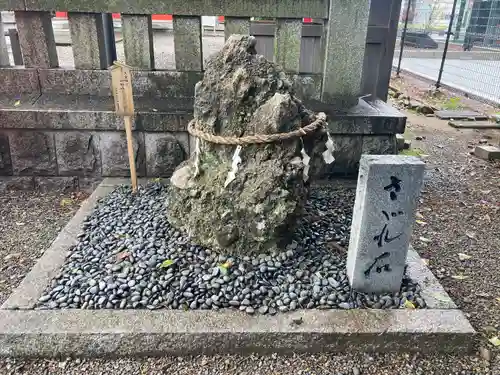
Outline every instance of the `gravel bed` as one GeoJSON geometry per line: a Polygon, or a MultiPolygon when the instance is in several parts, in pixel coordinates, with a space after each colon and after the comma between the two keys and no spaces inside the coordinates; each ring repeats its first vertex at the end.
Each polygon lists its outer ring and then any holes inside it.
{"type": "Polygon", "coordinates": [[[470,154],[476,145],[486,143],[497,145],[500,140],[500,132],[492,130],[479,132],[474,130],[456,131],[443,122],[444,129],[437,129],[438,120],[435,129],[429,127],[427,119],[414,116],[409,131],[413,147],[422,149],[429,173],[418,207],[419,221],[414,227],[412,244],[421,257],[428,260],[428,266],[458,306],[464,313],[481,336],[477,343],[482,356],[491,360],[494,364],[491,374],[500,374],[500,347],[492,345],[491,340],[500,335],[500,163],[484,161],[470,154]]]}
{"type": "Polygon", "coordinates": [[[235,308],[248,313],[273,314],[304,308],[332,309],[375,308],[400,308],[408,300],[418,307],[426,307],[419,293],[420,288],[405,276],[399,293],[380,295],[368,295],[352,292],[346,276],[344,248],[348,243],[355,189],[337,188],[323,186],[314,188],[306,208],[306,212],[292,236],[292,242],[284,251],[241,257],[217,254],[209,249],[191,244],[186,236],[169,225],[165,217],[166,188],[159,183],[152,183],[140,189],[137,195],[132,194],[129,187],[121,186],[101,200],[94,212],[85,220],[79,242],[71,251],[60,273],[39,300],[39,308],[126,309],[134,308],[205,309],[235,308]]]}
{"type": "MultiPolygon", "coordinates": [[[[11,359],[4,362],[2,374],[51,375],[81,374],[92,375],[163,375],[167,374],[186,375],[331,375],[477,375],[499,374],[489,372],[489,368],[485,362],[476,357],[469,356],[459,357],[443,355],[397,354],[351,354],[333,354],[281,356],[277,355],[263,356],[254,355],[244,356],[229,355],[208,357],[202,356],[191,358],[178,358],[168,357],[149,359],[78,359],[23,361],[11,359]]],[[[0,358],[0,371],[2,368],[2,362],[0,358]]]]}

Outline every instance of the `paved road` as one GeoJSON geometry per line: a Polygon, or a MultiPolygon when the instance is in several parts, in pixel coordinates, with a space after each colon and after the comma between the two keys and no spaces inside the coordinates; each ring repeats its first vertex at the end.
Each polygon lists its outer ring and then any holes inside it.
{"type": "MultiPolygon", "coordinates": [[[[442,83],[452,87],[488,100],[500,104],[500,61],[478,60],[452,60],[445,61],[442,79],[442,83]]],[[[420,75],[433,80],[437,79],[441,62],[441,59],[409,58],[403,58],[401,67],[409,72],[420,75]]],[[[393,61],[393,66],[397,66],[397,57],[393,61]]]]}

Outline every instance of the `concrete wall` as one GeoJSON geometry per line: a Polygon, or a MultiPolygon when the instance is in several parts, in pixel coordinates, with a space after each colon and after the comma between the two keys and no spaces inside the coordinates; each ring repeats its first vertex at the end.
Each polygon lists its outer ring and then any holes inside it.
{"type": "MultiPolygon", "coordinates": [[[[176,165],[190,154],[193,141],[185,131],[191,118],[195,83],[201,79],[203,72],[203,59],[201,15],[225,14],[227,36],[232,32],[249,32],[251,16],[277,17],[271,36],[273,55],[269,57],[282,64],[288,72],[298,96],[317,110],[328,112],[330,129],[336,144],[336,163],[327,173],[355,174],[361,153],[392,153],[396,151],[395,134],[404,130],[404,117],[381,102],[367,103],[357,98],[364,94],[384,95],[388,85],[400,0],[373,0],[372,5],[364,0],[294,0],[289,2],[233,0],[211,1],[178,0],[166,2],[144,1],[87,2],[76,0],[36,1],[0,0],[0,10],[15,10],[19,46],[25,67],[0,67],[0,185],[9,187],[14,184],[46,186],[47,182],[71,185],[101,177],[128,175],[128,159],[122,119],[114,114],[109,71],[105,70],[116,53],[109,24],[101,13],[121,12],[123,16],[123,41],[125,61],[136,68],[132,78],[135,101],[135,115],[133,127],[135,156],[138,175],[152,177],[169,176],[176,165]],[[155,70],[155,53],[150,14],[173,14],[174,53],[176,71],[155,70]],[[61,69],[50,14],[52,10],[68,10],[75,69],[61,69]],[[309,35],[309,28],[302,27],[302,17],[310,17],[324,21],[315,35],[309,35]],[[302,54],[318,54],[311,67],[305,72],[302,54]],[[315,38],[312,50],[302,42],[306,38],[315,38]]],[[[5,48],[0,46],[0,55],[5,56],[5,48]]]]}

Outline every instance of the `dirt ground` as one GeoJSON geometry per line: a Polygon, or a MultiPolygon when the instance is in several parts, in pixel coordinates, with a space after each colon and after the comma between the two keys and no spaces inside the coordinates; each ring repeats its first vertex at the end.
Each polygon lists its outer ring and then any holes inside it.
{"type": "MultiPolygon", "coordinates": [[[[457,110],[464,109],[470,109],[490,116],[495,114],[500,113],[500,109],[491,105],[477,101],[461,94],[453,92],[441,87],[439,90],[435,90],[435,85],[407,74],[402,73],[398,78],[395,74],[391,80],[390,87],[398,90],[411,98],[439,109],[457,110]]],[[[399,104],[395,101],[395,105],[399,104]]]]}
{"type": "MultiPolygon", "coordinates": [[[[134,359],[73,359],[25,361],[13,359],[0,359],[0,374],[87,374],[91,375],[104,374],[277,374],[388,375],[419,374],[424,375],[471,374],[500,375],[500,349],[488,341],[500,333],[500,163],[483,161],[470,154],[474,146],[483,142],[498,145],[500,135],[498,131],[455,130],[444,121],[408,112],[406,138],[412,141],[412,153],[419,155],[427,164],[425,184],[419,204],[412,242],[419,254],[428,261],[429,266],[458,305],[464,312],[480,335],[477,344],[477,353],[468,356],[428,354],[424,355],[394,354],[374,355],[362,354],[275,356],[226,356],[186,358],[134,359]]],[[[61,205],[64,195],[56,194],[40,196],[36,193],[12,193],[0,195],[0,302],[11,291],[78,206],[78,198],[61,205]]],[[[414,95],[425,91],[429,86],[406,76],[397,83],[414,95]]],[[[496,109],[462,98],[468,107],[493,114],[496,109]]]]}
{"type": "Polygon", "coordinates": [[[6,300],[12,291],[20,282],[57,235],[59,231],[63,228],[79,207],[79,203],[86,198],[87,194],[83,193],[73,193],[51,192],[46,193],[34,192],[14,192],[0,193],[0,305],[6,300]]]}

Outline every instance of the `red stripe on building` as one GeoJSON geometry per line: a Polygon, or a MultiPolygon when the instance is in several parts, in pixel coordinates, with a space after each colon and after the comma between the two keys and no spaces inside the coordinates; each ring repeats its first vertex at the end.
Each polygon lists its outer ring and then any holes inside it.
{"type": "MultiPolygon", "coordinates": [[[[155,21],[162,20],[171,21],[172,19],[172,15],[162,14],[154,14],[156,15],[152,15],[152,20],[157,20],[155,21]]],[[[67,12],[56,12],[56,17],[61,18],[67,18],[67,12]]],[[[113,13],[112,16],[113,19],[119,19],[121,18],[119,13],[113,13]]]]}
{"type": "MultiPolygon", "coordinates": [[[[152,20],[155,21],[170,21],[173,19],[172,15],[164,14],[156,14],[152,15],[152,20]]],[[[59,18],[67,18],[67,12],[56,12],[55,15],[59,18]]],[[[113,19],[119,19],[121,18],[119,13],[113,13],[112,16],[113,19]]],[[[303,21],[305,23],[312,23],[312,18],[304,18],[303,21]]],[[[218,19],[220,23],[224,23],[224,16],[218,16],[218,19]]]]}

